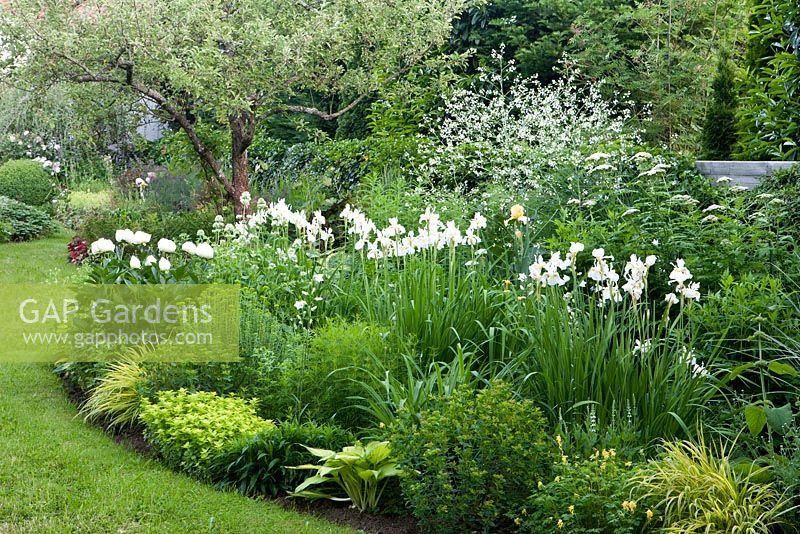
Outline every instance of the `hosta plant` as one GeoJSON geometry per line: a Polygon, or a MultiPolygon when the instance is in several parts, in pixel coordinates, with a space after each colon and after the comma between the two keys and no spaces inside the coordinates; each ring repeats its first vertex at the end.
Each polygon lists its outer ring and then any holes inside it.
{"type": "Polygon", "coordinates": [[[363,445],[358,441],[354,446],[344,447],[341,452],[304,447],[312,454],[320,459],[322,465],[302,465],[293,468],[300,469],[317,470],[316,474],[306,479],[291,495],[299,497],[316,498],[326,498],[334,500],[349,501],[361,512],[376,509],[388,478],[397,476],[400,472],[397,462],[393,457],[389,441],[374,441],[363,445]],[[332,483],[337,485],[347,494],[346,499],[322,490],[308,490],[313,486],[332,483]]]}

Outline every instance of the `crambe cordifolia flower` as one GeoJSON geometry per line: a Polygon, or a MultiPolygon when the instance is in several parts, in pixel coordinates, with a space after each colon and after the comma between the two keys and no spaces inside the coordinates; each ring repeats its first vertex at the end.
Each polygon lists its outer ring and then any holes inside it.
{"type": "Polygon", "coordinates": [[[116,230],[115,235],[115,240],[118,242],[125,242],[135,244],[134,241],[135,241],[134,232],[129,229],[119,229],[121,230],[116,230]]]}
{"type": "Polygon", "coordinates": [[[700,222],[705,223],[719,222],[719,218],[714,215],[707,215],[700,220],[700,222]]]}
{"type": "Polygon", "coordinates": [[[716,204],[712,204],[702,210],[705,213],[713,211],[718,210],[724,209],[726,207],[716,204]]]}
{"type": "Polygon", "coordinates": [[[202,258],[207,259],[211,259],[214,257],[214,253],[213,249],[211,245],[207,243],[201,243],[196,245],[195,255],[202,258]]]}
{"type": "Polygon", "coordinates": [[[174,241],[164,238],[163,238],[158,241],[157,246],[158,250],[164,253],[174,253],[176,250],[176,245],[174,241]]]}
{"type": "Polygon", "coordinates": [[[641,161],[648,159],[652,159],[653,155],[648,152],[638,152],[632,156],[631,159],[638,162],[641,161]]]}
{"type": "Polygon", "coordinates": [[[100,254],[108,252],[113,252],[115,248],[114,242],[106,238],[102,238],[93,242],[90,246],[90,250],[92,255],[100,254]]]}
{"type": "Polygon", "coordinates": [[[601,164],[589,170],[588,174],[596,173],[594,172],[609,171],[616,170],[616,169],[613,165],[607,164],[601,164]]]}
{"type": "Polygon", "coordinates": [[[187,241],[182,244],[181,249],[182,251],[187,253],[191,255],[195,255],[197,250],[197,246],[191,241],[187,241]]]}
{"type": "Polygon", "coordinates": [[[670,165],[663,164],[658,162],[654,167],[647,171],[645,171],[639,174],[638,177],[653,176],[657,174],[661,174],[665,173],[670,167],[670,165]]]}
{"type": "Polygon", "coordinates": [[[144,264],[145,266],[149,266],[154,264],[157,263],[157,259],[153,256],[152,255],[148,255],[145,260],[144,264]]]}
{"type": "Polygon", "coordinates": [[[601,152],[597,152],[592,154],[586,158],[586,161],[598,161],[602,159],[607,159],[611,157],[611,154],[601,152]]]}
{"type": "Polygon", "coordinates": [[[140,269],[141,267],[141,263],[138,257],[136,256],[131,256],[129,263],[131,268],[134,269],[140,269]]]}
{"type": "Polygon", "coordinates": [[[141,231],[137,231],[133,234],[133,238],[131,243],[136,245],[145,244],[149,242],[151,238],[151,234],[141,231]]]}
{"type": "Polygon", "coordinates": [[[158,266],[161,271],[165,272],[169,271],[171,267],[171,263],[167,258],[163,257],[161,257],[158,262],[158,266]]]}
{"type": "Polygon", "coordinates": [[[716,181],[717,184],[726,184],[731,182],[731,178],[726,176],[721,176],[723,177],[719,177],[716,181]]]}

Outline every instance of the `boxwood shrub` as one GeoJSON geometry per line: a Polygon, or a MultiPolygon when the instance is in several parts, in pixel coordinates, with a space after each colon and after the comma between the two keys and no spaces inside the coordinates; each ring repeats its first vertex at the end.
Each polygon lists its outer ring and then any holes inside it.
{"type": "Polygon", "coordinates": [[[30,160],[11,160],[0,166],[0,194],[32,206],[42,206],[52,199],[55,194],[54,179],[43,167],[40,163],[30,160]]]}

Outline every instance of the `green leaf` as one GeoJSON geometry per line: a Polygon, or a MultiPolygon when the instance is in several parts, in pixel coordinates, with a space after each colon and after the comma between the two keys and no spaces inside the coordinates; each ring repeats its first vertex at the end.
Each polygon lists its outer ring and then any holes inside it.
{"type": "Polygon", "coordinates": [[[777,361],[769,362],[768,369],[769,371],[778,375],[786,376],[790,376],[792,377],[797,376],[797,371],[792,365],[777,361]]]}
{"type": "Polygon", "coordinates": [[[763,410],[765,414],[766,422],[771,430],[783,434],[787,431],[792,421],[793,416],[792,414],[791,405],[788,403],[783,406],[777,408],[769,407],[765,407],[763,410]]]}
{"type": "Polygon", "coordinates": [[[767,422],[767,416],[764,410],[761,406],[753,405],[747,405],[744,410],[746,422],[749,430],[752,436],[755,437],[760,434],[767,422]]]}

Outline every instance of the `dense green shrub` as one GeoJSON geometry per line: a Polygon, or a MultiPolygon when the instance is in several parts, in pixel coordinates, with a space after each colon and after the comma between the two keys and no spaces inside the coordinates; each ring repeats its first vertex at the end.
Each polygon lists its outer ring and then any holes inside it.
{"type": "Polygon", "coordinates": [[[202,187],[202,181],[196,172],[176,172],[160,171],[150,181],[145,194],[150,200],[157,204],[161,211],[181,213],[188,212],[196,209],[200,199],[200,194],[202,187]]]}
{"type": "Polygon", "coordinates": [[[560,458],[553,468],[554,477],[537,485],[537,489],[531,496],[515,520],[519,522],[521,532],[529,532],[533,534],[567,532],[579,534],[600,533],[638,533],[647,531],[654,513],[644,502],[637,502],[629,488],[630,479],[639,467],[632,462],[619,457],[614,449],[603,449],[586,458],[580,457],[569,457],[560,451],[560,458]]]}
{"type": "Polygon", "coordinates": [[[313,209],[327,209],[345,199],[364,177],[380,175],[385,169],[411,165],[416,153],[416,141],[411,138],[370,138],[363,140],[350,139],[319,143],[305,143],[288,146],[282,142],[267,138],[257,138],[249,151],[253,170],[252,181],[254,191],[270,199],[286,198],[289,203],[296,208],[313,209]]]}
{"type": "Polygon", "coordinates": [[[800,113],[800,46],[800,8],[797,3],[783,0],[756,0],[751,3],[750,26],[748,36],[748,59],[750,64],[745,82],[745,93],[739,109],[739,149],[737,155],[743,159],[800,160],[800,122],[796,119],[800,113]]]}
{"type": "Polygon", "coordinates": [[[314,462],[315,458],[303,445],[315,448],[339,450],[355,441],[355,437],[349,432],[331,424],[318,425],[308,422],[285,421],[275,428],[264,430],[254,435],[241,438],[233,443],[213,460],[214,464],[212,478],[219,480],[220,486],[231,487],[246,495],[265,495],[276,496],[293,489],[307,476],[304,472],[288,469],[288,467],[314,462]]]}
{"type": "Polygon", "coordinates": [[[719,57],[716,75],[712,85],[712,97],[707,109],[702,140],[704,158],[714,160],[729,160],[736,141],[736,111],[737,105],[736,82],[732,66],[728,55],[723,53],[719,57]]]}
{"type": "Polygon", "coordinates": [[[248,401],[235,397],[220,397],[214,392],[200,392],[190,393],[185,390],[172,391],[161,391],[157,394],[155,403],[144,401],[140,417],[145,426],[145,438],[153,444],[168,464],[185,471],[195,473],[202,477],[208,477],[216,455],[237,439],[274,427],[274,423],[256,416],[255,400],[248,401]]]}
{"type": "Polygon", "coordinates": [[[0,196],[0,219],[3,223],[3,229],[0,233],[10,241],[26,241],[47,235],[56,230],[56,223],[49,215],[39,209],[7,197],[0,196]]]}
{"type": "Polygon", "coordinates": [[[415,415],[405,412],[391,432],[393,448],[404,470],[401,485],[411,510],[426,532],[507,531],[514,526],[511,517],[524,507],[524,502],[537,486],[537,481],[549,479],[553,456],[544,443],[543,417],[530,401],[515,401],[508,385],[497,383],[477,393],[468,388],[459,388],[452,396],[440,400],[439,408],[423,411],[419,427],[415,415]]]}
{"type": "Polygon", "coordinates": [[[165,237],[176,240],[182,233],[193,239],[200,229],[207,235],[211,235],[213,223],[217,213],[214,209],[207,208],[181,213],[175,213],[168,211],[159,211],[151,204],[146,202],[130,201],[121,204],[113,209],[106,209],[94,210],[84,213],[76,232],[88,242],[104,237],[113,237],[116,230],[124,228],[142,229],[156,237],[165,237]]]}
{"type": "Polygon", "coordinates": [[[56,193],[54,183],[55,179],[46,171],[40,163],[30,160],[11,160],[0,166],[0,195],[5,196],[32,206],[41,206],[47,203],[56,193]]]}
{"type": "Polygon", "coordinates": [[[400,347],[395,336],[386,337],[386,329],[364,322],[351,323],[340,320],[334,320],[317,330],[309,342],[306,356],[296,362],[296,366],[292,369],[289,382],[298,385],[298,396],[307,415],[319,421],[331,420],[346,428],[357,428],[368,425],[373,422],[366,413],[355,406],[352,398],[363,393],[362,383],[371,379],[364,371],[378,368],[378,362],[383,362],[381,368],[396,369],[401,365],[400,347]]]}
{"type": "Polygon", "coordinates": [[[736,279],[729,274],[724,274],[720,281],[720,289],[708,295],[703,305],[689,309],[690,320],[697,322],[706,342],[712,344],[721,342],[726,349],[726,356],[732,360],[747,361],[757,356],[758,346],[767,336],[776,337],[784,333],[795,332],[800,328],[800,318],[791,300],[791,295],[780,279],[769,275],[746,274],[736,279]]]}

